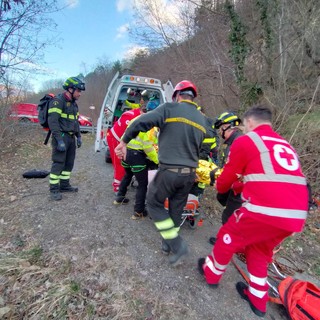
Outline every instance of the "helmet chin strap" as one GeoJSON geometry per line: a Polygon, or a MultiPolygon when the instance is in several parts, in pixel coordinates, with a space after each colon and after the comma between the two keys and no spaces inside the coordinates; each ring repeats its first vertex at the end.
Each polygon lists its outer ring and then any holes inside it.
{"type": "Polygon", "coordinates": [[[231,123],[229,126],[224,129],[222,127],[222,135],[221,135],[224,140],[225,138],[225,132],[229,129],[231,128],[231,123]]]}
{"type": "Polygon", "coordinates": [[[74,88],[68,88],[71,89],[71,93],[68,89],[68,91],[71,95],[72,101],[75,101],[74,97],[74,93],[76,89],[74,88]]]}

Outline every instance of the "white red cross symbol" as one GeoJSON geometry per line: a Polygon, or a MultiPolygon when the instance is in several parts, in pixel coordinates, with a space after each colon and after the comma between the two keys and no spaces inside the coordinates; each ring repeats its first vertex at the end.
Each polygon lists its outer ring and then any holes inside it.
{"type": "Polygon", "coordinates": [[[285,146],[283,145],[277,144],[273,146],[273,147],[275,159],[280,166],[290,171],[293,171],[298,169],[299,168],[299,164],[298,159],[295,153],[292,149],[285,146]]]}

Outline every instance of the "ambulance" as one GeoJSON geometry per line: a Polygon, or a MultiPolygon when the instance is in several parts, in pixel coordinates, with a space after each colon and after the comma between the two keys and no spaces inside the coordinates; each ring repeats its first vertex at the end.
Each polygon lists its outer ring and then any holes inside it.
{"type": "Polygon", "coordinates": [[[95,145],[95,151],[98,152],[105,151],[105,161],[110,163],[111,161],[109,150],[106,139],[107,132],[119,118],[123,112],[129,110],[125,102],[127,100],[132,103],[139,103],[139,97],[129,96],[128,93],[133,91],[138,92],[142,92],[146,90],[149,96],[157,96],[160,100],[160,104],[172,101],[173,87],[172,83],[169,80],[165,83],[163,85],[159,79],[141,76],[131,75],[124,75],[120,76],[118,72],[114,77],[109,86],[101,107],[100,114],[97,123],[97,127],[95,145]]]}

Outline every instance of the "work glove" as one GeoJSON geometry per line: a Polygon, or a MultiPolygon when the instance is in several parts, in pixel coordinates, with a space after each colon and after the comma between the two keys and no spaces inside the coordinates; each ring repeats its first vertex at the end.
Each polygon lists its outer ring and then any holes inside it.
{"type": "Polygon", "coordinates": [[[78,148],[80,148],[82,144],[82,140],[80,136],[76,138],[78,139],[77,140],[76,143],[78,148]]]}
{"type": "Polygon", "coordinates": [[[61,152],[65,152],[66,150],[66,146],[63,140],[57,140],[57,151],[61,152]]]}

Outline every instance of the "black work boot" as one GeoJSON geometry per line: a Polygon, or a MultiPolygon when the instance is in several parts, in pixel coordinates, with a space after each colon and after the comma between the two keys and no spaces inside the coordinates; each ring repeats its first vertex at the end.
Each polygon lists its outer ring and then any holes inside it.
{"type": "Polygon", "coordinates": [[[75,187],[71,186],[69,180],[60,180],[60,192],[72,192],[70,193],[78,192],[78,187],[75,187]]]}
{"type": "Polygon", "coordinates": [[[54,185],[50,184],[50,199],[54,201],[58,201],[62,199],[62,196],[59,189],[59,185],[58,184],[54,185]]]}
{"type": "Polygon", "coordinates": [[[210,237],[209,239],[209,243],[213,245],[215,245],[215,244],[217,240],[217,238],[215,237],[210,237]]]}
{"type": "Polygon", "coordinates": [[[251,309],[256,315],[260,317],[264,317],[266,313],[256,308],[249,299],[248,294],[247,296],[248,287],[245,283],[241,282],[237,282],[236,285],[236,289],[242,299],[246,300],[248,302],[251,309]]]}
{"type": "Polygon", "coordinates": [[[169,255],[171,250],[169,245],[167,244],[166,240],[162,239],[162,245],[161,249],[163,254],[168,255],[169,255]]]}
{"type": "Polygon", "coordinates": [[[169,245],[171,250],[173,253],[173,255],[169,257],[169,261],[172,266],[177,266],[183,259],[188,253],[188,247],[186,243],[182,238],[182,237],[179,236],[175,238],[170,240],[166,240],[166,241],[169,245]]]}
{"type": "MultiPolygon", "coordinates": [[[[204,273],[203,266],[205,263],[206,259],[205,258],[202,258],[198,259],[198,270],[201,275],[204,276],[204,273]]],[[[220,285],[218,284],[207,284],[212,288],[216,288],[220,285]]]]}
{"type": "Polygon", "coordinates": [[[199,272],[203,277],[204,273],[203,266],[205,262],[205,258],[199,258],[198,261],[198,270],[199,272]]]}

